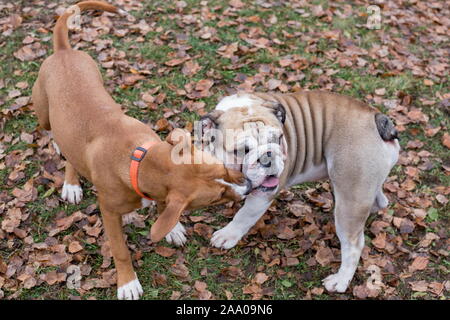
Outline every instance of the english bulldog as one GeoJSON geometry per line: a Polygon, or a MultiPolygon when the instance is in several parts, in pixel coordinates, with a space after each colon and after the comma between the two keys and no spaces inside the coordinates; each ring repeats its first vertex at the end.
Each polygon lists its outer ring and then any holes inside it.
{"type": "Polygon", "coordinates": [[[376,109],[352,98],[324,91],[303,91],[296,93],[283,94],[271,93],[240,93],[223,98],[212,112],[202,118],[196,139],[207,150],[223,161],[228,167],[242,171],[252,184],[252,191],[247,197],[244,204],[228,225],[214,233],[211,242],[213,246],[228,249],[234,247],[238,242],[263,215],[281,189],[303,183],[329,178],[333,189],[335,201],[334,213],[336,232],[341,244],[341,264],[338,272],[325,278],[323,282],[328,291],[345,292],[355,272],[364,244],[364,226],[370,212],[375,212],[388,206],[388,199],[383,193],[382,187],[391,169],[397,162],[400,148],[397,132],[391,120],[376,109]]]}

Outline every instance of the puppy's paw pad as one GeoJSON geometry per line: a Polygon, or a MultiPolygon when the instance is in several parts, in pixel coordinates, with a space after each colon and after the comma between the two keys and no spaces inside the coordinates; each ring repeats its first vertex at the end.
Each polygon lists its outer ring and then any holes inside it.
{"type": "Polygon", "coordinates": [[[62,188],[61,198],[73,204],[78,204],[82,199],[83,193],[82,189],[80,185],[75,185],[69,184],[66,182],[64,182],[63,189],[62,188]]]}
{"type": "Polygon", "coordinates": [[[351,279],[342,276],[338,273],[331,275],[324,279],[322,281],[327,291],[331,292],[335,292],[344,293],[346,290],[348,286],[351,279]]]}
{"type": "Polygon", "coordinates": [[[214,247],[228,249],[233,248],[239,241],[242,238],[243,234],[237,230],[232,227],[227,226],[219,230],[214,233],[211,239],[211,243],[214,247]]]}
{"type": "Polygon", "coordinates": [[[142,286],[141,285],[138,279],[137,278],[133,280],[118,288],[117,292],[117,296],[119,300],[137,300],[142,296],[143,292],[142,286]]]}
{"type": "Polygon", "coordinates": [[[165,238],[168,243],[171,243],[177,246],[183,246],[186,242],[187,240],[186,235],[186,231],[184,227],[181,223],[177,223],[177,225],[167,234],[165,238]]]}

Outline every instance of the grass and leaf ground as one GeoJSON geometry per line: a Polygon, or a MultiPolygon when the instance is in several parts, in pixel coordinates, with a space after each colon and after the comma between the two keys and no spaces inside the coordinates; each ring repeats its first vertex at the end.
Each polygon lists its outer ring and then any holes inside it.
{"type": "MultiPolygon", "coordinates": [[[[366,245],[355,277],[345,294],[329,294],[320,281],[339,267],[340,252],[332,217],[332,195],[328,182],[304,184],[282,192],[264,217],[236,247],[228,251],[212,248],[208,242],[212,233],[225,225],[237,210],[228,206],[203,209],[181,217],[189,233],[189,242],[181,249],[163,242],[154,244],[149,241],[149,229],[155,218],[155,209],[139,210],[125,229],[136,270],[145,291],[144,299],[446,299],[449,294],[449,246],[450,140],[449,133],[449,10],[444,1],[379,1],[382,18],[380,29],[366,28],[368,1],[222,1],[158,1],[112,0],[114,4],[130,12],[129,18],[94,12],[82,13],[82,30],[70,34],[72,46],[87,52],[97,61],[107,88],[126,113],[147,123],[164,137],[174,126],[192,130],[192,123],[215,106],[220,97],[240,90],[286,92],[317,88],[345,94],[374,105],[394,119],[400,132],[402,150],[398,165],[392,171],[385,185],[385,192],[390,200],[389,208],[371,215],[366,225],[366,245]]],[[[94,189],[89,182],[83,181],[84,201],[78,206],[66,204],[59,196],[63,181],[64,159],[57,155],[48,135],[37,127],[36,117],[30,109],[31,89],[42,61],[52,53],[51,38],[55,18],[75,1],[18,1],[0,4],[0,225],[0,299],[115,299],[115,271],[104,235],[94,189]],[[73,276],[70,266],[77,266],[81,273],[80,289],[69,289],[73,276]]]]}

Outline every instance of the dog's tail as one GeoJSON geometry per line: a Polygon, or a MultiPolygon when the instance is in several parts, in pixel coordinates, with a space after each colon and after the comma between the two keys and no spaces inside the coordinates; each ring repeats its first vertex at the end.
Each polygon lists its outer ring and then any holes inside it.
{"type": "Polygon", "coordinates": [[[97,1],[84,1],[79,3],[68,8],[58,19],[54,28],[53,35],[53,44],[55,53],[57,50],[71,49],[68,36],[68,24],[70,21],[71,17],[72,19],[82,11],[91,9],[98,10],[106,11],[123,15],[125,14],[125,11],[117,8],[105,2],[97,1]]]}
{"type": "Polygon", "coordinates": [[[385,115],[381,113],[376,113],[375,116],[375,120],[377,127],[379,133],[382,139],[386,141],[390,141],[395,139],[399,139],[398,134],[398,132],[390,118],[385,115]]]}

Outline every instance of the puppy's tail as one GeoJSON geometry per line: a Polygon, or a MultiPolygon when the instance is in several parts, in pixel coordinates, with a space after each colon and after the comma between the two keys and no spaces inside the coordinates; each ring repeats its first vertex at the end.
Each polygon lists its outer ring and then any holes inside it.
{"type": "Polygon", "coordinates": [[[68,25],[71,21],[70,19],[74,18],[82,11],[91,9],[98,10],[106,11],[123,15],[125,14],[125,11],[117,8],[105,2],[97,1],[84,1],[79,3],[68,8],[58,19],[54,28],[53,35],[53,44],[55,53],[57,50],[71,49],[68,36],[68,25]]]}
{"type": "Polygon", "coordinates": [[[390,141],[395,139],[399,139],[398,134],[398,132],[390,118],[385,115],[381,113],[377,113],[376,115],[375,113],[375,120],[377,127],[379,133],[382,139],[386,141],[390,141]]]}

